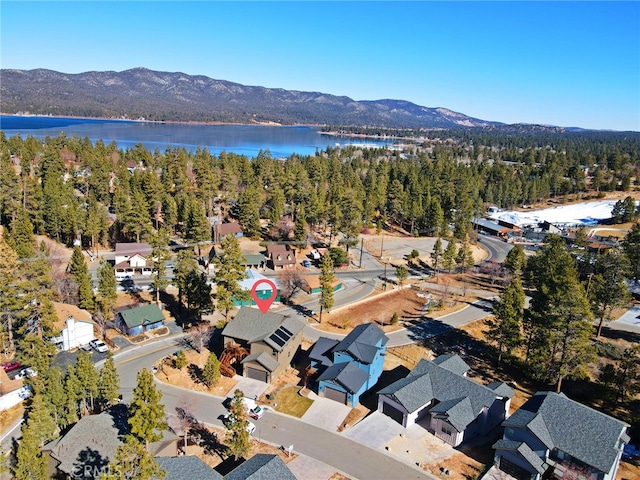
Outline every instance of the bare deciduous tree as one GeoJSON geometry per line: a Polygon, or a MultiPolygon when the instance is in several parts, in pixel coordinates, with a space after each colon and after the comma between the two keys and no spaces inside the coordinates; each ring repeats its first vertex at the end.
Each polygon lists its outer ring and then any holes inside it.
{"type": "Polygon", "coordinates": [[[210,339],[213,333],[213,329],[207,325],[200,325],[193,328],[190,332],[187,338],[189,345],[193,348],[199,353],[207,346],[210,339]]]}
{"type": "Polygon", "coordinates": [[[293,268],[291,269],[284,269],[279,271],[277,275],[277,279],[280,290],[280,298],[283,303],[289,303],[290,299],[300,290],[304,287],[305,283],[302,273],[300,270],[293,268]]]}

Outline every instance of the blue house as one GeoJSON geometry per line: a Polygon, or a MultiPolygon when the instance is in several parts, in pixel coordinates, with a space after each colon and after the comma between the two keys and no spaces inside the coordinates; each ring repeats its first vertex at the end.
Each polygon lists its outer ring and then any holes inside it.
{"type": "Polygon", "coordinates": [[[132,336],[163,326],[164,322],[164,318],[163,311],[154,303],[120,311],[116,316],[116,326],[127,335],[132,336]]]}
{"type": "Polygon", "coordinates": [[[352,407],[357,406],[361,395],[376,384],[383,370],[384,357],[388,338],[381,329],[374,324],[370,323],[357,326],[341,341],[320,337],[313,347],[310,353],[311,367],[319,371],[320,375],[318,379],[318,395],[334,400],[352,407]]]}

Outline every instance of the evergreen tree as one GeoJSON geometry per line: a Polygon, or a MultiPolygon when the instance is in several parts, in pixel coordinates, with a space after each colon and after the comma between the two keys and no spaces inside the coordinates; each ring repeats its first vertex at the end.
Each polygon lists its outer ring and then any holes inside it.
{"type": "Polygon", "coordinates": [[[239,214],[239,221],[243,228],[244,233],[249,237],[255,237],[259,235],[261,230],[259,209],[260,207],[259,194],[256,186],[252,183],[246,187],[244,191],[240,193],[238,201],[239,214]]]}
{"type": "Polygon", "coordinates": [[[498,363],[501,363],[503,353],[510,354],[514,348],[518,347],[522,342],[522,336],[521,331],[524,314],[524,308],[525,296],[521,281],[519,276],[515,276],[506,287],[499,300],[496,301],[494,307],[494,318],[488,321],[489,328],[487,337],[497,344],[498,352],[498,363]]]}
{"type": "Polygon", "coordinates": [[[124,442],[117,448],[114,456],[109,463],[105,473],[100,476],[100,480],[164,480],[166,473],[155,460],[153,456],[137,438],[131,435],[127,435],[124,442]]]}
{"type": "Polygon", "coordinates": [[[178,289],[178,301],[181,306],[185,306],[185,297],[190,284],[189,279],[193,273],[197,274],[199,271],[198,264],[191,254],[188,250],[181,250],[178,254],[176,265],[173,271],[173,281],[178,289]]]}
{"type": "Polygon", "coordinates": [[[590,278],[588,286],[588,293],[590,301],[594,311],[599,317],[599,322],[596,337],[600,337],[604,322],[610,320],[611,314],[614,308],[624,306],[630,299],[629,289],[626,283],[630,266],[627,258],[624,253],[616,249],[610,249],[605,252],[597,255],[594,268],[594,275],[590,278]]]}
{"type": "Polygon", "coordinates": [[[113,267],[102,258],[98,269],[98,299],[102,313],[105,318],[111,318],[117,297],[117,293],[116,290],[117,284],[113,267]]]}
{"type": "Polygon", "coordinates": [[[2,345],[2,351],[6,357],[10,357],[15,351],[14,332],[20,314],[22,309],[22,300],[19,294],[18,261],[18,257],[15,251],[0,237],[0,270],[3,275],[3,281],[0,281],[0,329],[2,345]]]}
{"type": "Polygon", "coordinates": [[[450,274],[453,267],[455,266],[456,262],[457,246],[457,242],[455,238],[452,238],[448,240],[447,246],[443,254],[442,265],[450,274]]]}
{"type": "Polygon", "coordinates": [[[230,404],[230,413],[225,426],[227,430],[227,435],[225,439],[225,443],[229,450],[236,460],[243,457],[248,454],[250,448],[249,435],[247,429],[249,422],[247,416],[246,408],[243,400],[244,394],[241,390],[236,389],[230,404]]]}
{"type": "Polygon", "coordinates": [[[34,227],[30,220],[27,212],[23,209],[19,209],[16,214],[11,224],[10,234],[8,238],[8,242],[16,252],[20,258],[32,258],[35,254],[35,244],[34,227]]]}
{"type": "Polygon", "coordinates": [[[524,249],[521,245],[515,245],[507,254],[505,259],[503,263],[504,267],[513,275],[521,275],[524,270],[526,266],[526,257],[524,249]]]}
{"type": "Polygon", "coordinates": [[[153,286],[156,293],[156,303],[160,306],[160,292],[165,290],[169,284],[169,280],[166,274],[166,261],[171,258],[171,253],[168,247],[169,237],[168,231],[163,229],[153,236],[151,243],[153,248],[152,252],[153,278],[153,286]]]}
{"type": "Polygon", "coordinates": [[[46,386],[43,390],[43,394],[50,406],[53,418],[59,429],[63,429],[67,426],[66,419],[67,393],[65,390],[63,373],[61,368],[57,365],[50,368],[46,376],[46,386]]]}
{"type": "Polygon", "coordinates": [[[80,308],[92,310],[94,306],[94,296],[90,278],[83,254],[79,246],[74,246],[70,262],[68,268],[68,272],[75,280],[78,287],[79,304],[80,308]]]}
{"type": "Polygon", "coordinates": [[[441,262],[443,259],[443,255],[442,242],[439,236],[434,245],[433,250],[431,254],[432,266],[435,272],[437,280],[439,277],[439,269],[441,262]]]}
{"type": "Polygon", "coordinates": [[[181,370],[188,365],[188,361],[185,354],[183,350],[179,350],[176,354],[175,363],[175,368],[181,370]]]}
{"type": "Polygon", "coordinates": [[[334,268],[333,261],[328,252],[323,255],[321,262],[321,271],[319,279],[320,285],[320,298],[319,302],[320,308],[320,316],[319,321],[321,322],[323,309],[329,313],[334,303],[334,285],[335,277],[333,269],[334,268]]]}
{"type": "Polygon", "coordinates": [[[198,249],[198,256],[201,256],[201,243],[208,241],[211,241],[211,228],[205,212],[201,204],[194,198],[191,196],[187,202],[187,218],[184,235],[185,239],[190,243],[196,244],[198,249]]]}
{"type": "Polygon", "coordinates": [[[215,354],[216,353],[211,353],[208,357],[202,373],[202,377],[205,384],[208,388],[210,388],[218,383],[221,374],[220,371],[220,362],[215,354]]]}
{"type": "Polygon", "coordinates": [[[475,264],[473,254],[467,235],[460,246],[456,255],[456,262],[460,267],[463,273],[469,269],[473,268],[475,264]]]}
{"type": "Polygon", "coordinates": [[[214,258],[213,262],[216,269],[215,277],[216,287],[215,297],[218,309],[223,312],[227,321],[229,312],[234,306],[233,299],[247,299],[250,297],[241,288],[239,282],[245,278],[245,269],[242,263],[244,260],[240,247],[238,239],[231,235],[224,237],[221,243],[221,253],[214,258]]]}
{"type": "Polygon", "coordinates": [[[50,404],[43,394],[36,393],[32,398],[27,411],[27,424],[33,431],[36,436],[37,441],[40,446],[55,438],[58,431],[58,427],[54,419],[54,416],[50,404]]]}
{"type": "Polygon", "coordinates": [[[108,351],[107,357],[103,366],[99,373],[98,386],[98,400],[103,409],[107,408],[112,405],[118,402],[119,388],[119,375],[115,366],[112,353],[108,351]]]}
{"type": "Polygon", "coordinates": [[[92,354],[81,349],[78,353],[75,364],[75,374],[82,388],[80,398],[82,404],[81,411],[89,413],[94,412],[94,401],[97,396],[99,391],[98,387],[99,375],[92,360],[92,354]]]}
{"type": "Polygon", "coordinates": [[[152,375],[146,368],[137,373],[137,384],[133,391],[133,399],[130,405],[129,412],[129,424],[131,428],[131,433],[144,442],[147,450],[149,449],[149,444],[153,442],[158,441],[163,438],[163,432],[167,427],[165,419],[165,410],[164,405],[160,403],[163,394],[157,390],[152,375]]]}
{"type": "Polygon", "coordinates": [[[307,242],[307,224],[305,216],[305,211],[304,206],[300,206],[300,209],[297,216],[294,229],[294,238],[298,246],[302,249],[306,248],[307,242]]]}
{"type": "Polygon", "coordinates": [[[631,278],[638,282],[640,281],[640,222],[636,222],[631,228],[622,242],[622,248],[629,261],[631,267],[630,274],[631,278]]]}
{"type": "Polygon", "coordinates": [[[75,371],[75,366],[71,363],[67,368],[64,384],[66,395],[66,403],[64,411],[64,416],[63,423],[70,425],[76,423],[79,418],[79,406],[83,388],[79,381],[75,371]]]}
{"type": "Polygon", "coordinates": [[[19,442],[16,454],[16,462],[13,472],[15,480],[41,480],[47,478],[46,471],[47,463],[41,451],[41,447],[35,427],[30,426],[28,422],[23,424],[21,431],[21,438],[19,442]]]}
{"type": "Polygon", "coordinates": [[[407,267],[403,264],[399,264],[401,265],[396,266],[395,273],[399,283],[402,287],[404,281],[408,278],[408,271],[407,267]]]}
{"type": "Polygon", "coordinates": [[[554,381],[559,393],[564,378],[579,378],[586,375],[586,367],[595,358],[591,338],[593,332],[592,317],[585,291],[578,279],[577,269],[563,239],[557,235],[548,235],[543,248],[528,261],[528,267],[533,275],[535,287],[529,309],[530,334],[528,350],[531,354],[528,359],[535,375],[544,380],[554,381]]]}

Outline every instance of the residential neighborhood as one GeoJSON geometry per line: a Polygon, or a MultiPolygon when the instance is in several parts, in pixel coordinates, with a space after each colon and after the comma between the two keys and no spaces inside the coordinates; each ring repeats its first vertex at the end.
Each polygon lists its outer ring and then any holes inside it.
{"type": "MultiPolygon", "coordinates": [[[[639,476],[640,329],[639,318],[640,206],[627,190],[591,202],[574,193],[563,205],[555,194],[517,212],[538,217],[520,222],[488,181],[474,208],[455,207],[452,199],[429,194],[418,165],[443,181],[448,176],[421,153],[341,149],[306,160],[264,158],[254,164],[238,156],[152,154],[141,147],[131,151],[112,150],[102,189],[95,185],[74,138],[65,149],[45,142],[31,169],[42,169],[48,197],[37,216],[17,204],[0,212],[0,260],[7,278],[0,286],[2,456],[8,468],[1,478],[67,478],[123,478],[140,467],[133,478],[181,479],[187,475],[221,479],[275,478],[313,480],[381,478],[522,480],[557,479],[625,480],[639,476]],[[67,196],[54,230],[52,184],[67,196]],[[83,229],[64,224],[62,213],[76,202],[83,229]],[[579,205],[579,218],[554,220],[546,214],[579,205]],[[377,177],[389,182],[385,196],[366,197],[377,188],[377,177]],[[610,217],[593,220],[605,201],[610,217]],[[332,198],[320,210],[319,193],[332,198]]],[[[459,186],[471,181],[465,166],[450,162],[459,186]]],[[[22,163],[9,156],[10,177],[21,182],[22,163]]],[[[19,153],[20,141],[2,139],[6,148],[19,153]]]]}

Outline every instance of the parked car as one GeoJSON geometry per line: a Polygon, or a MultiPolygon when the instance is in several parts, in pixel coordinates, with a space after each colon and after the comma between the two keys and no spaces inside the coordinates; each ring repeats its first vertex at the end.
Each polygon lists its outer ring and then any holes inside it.
{"type": "Polygon", "coordinates": [[[104,353],[108,351],[108,347],[103,341],[98,339],[95,339],[90,342],[90,344],[97,352],[104,353]]]}
{"type": "Polygon", "coordinates": [[[166,269],[173,269],[175,268],[175,264],[173,263],[167,263],[165,266],[166,269]]]}
{"type": "Polygon", "coordinates": [[[266,410],[265,408],[258,405],[256,405],[256,407],[248,411],[248,415],[252,418],[256,420],[261,419],[264,414],[266,410]]]}
{"type": "Polygon", "coordinates": [[[309,260],[308,259],[304,259],[302,263],[302,265],[306,268],[312,267],[311,266],[311,264],[309,260]]]}
{"type": "Polygon", "coordinates": [[[15,361],[10,361],[8,362],[2,363],[2,368],[5,372],[9,372],[18,369],[21,365],[19,362],[15,361]]]}
{"type": "Polygon", "coordinates": [[[31,368],[29,367],[23,369],[13,378],[16,379],[22,379],[27,377],[27,376],[31,377],[35,377],[37,376],[37,372],[31,368]]]}
{"type": "Polygon", "coordinates": [[[92,352],[92,348],[91,345],[88,344],[78,347],[82,350],[90,353],[92,352]]]}
{"type": "Polygon", "coordinates": [[[248,424],[246,428],[247,431],[250,435],[253,434],[256,429],[256,425],[254,423],[250,422],[248,422],[248,424]]]}

